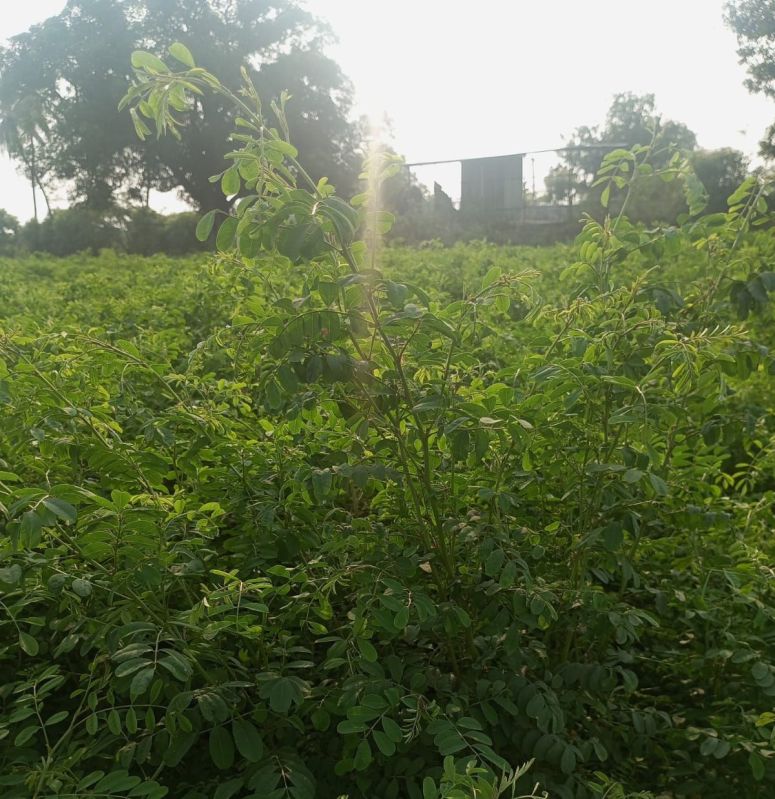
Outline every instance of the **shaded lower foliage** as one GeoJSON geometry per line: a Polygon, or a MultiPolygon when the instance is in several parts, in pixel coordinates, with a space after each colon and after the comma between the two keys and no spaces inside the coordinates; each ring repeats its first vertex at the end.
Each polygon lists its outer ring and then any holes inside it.
{"type": "MultiPolygon", "coordinates": [[[[646,230],[619,217],[587,222],[575,246],[550,252],[472,247],[380,252],[379,237],[391,223],[368,196],[346,204],[326,184],[307,181],[287,140],[264,127],[256,107],[250,123],[264,135],[247,137],[221,179],[228,194],[244,186],[254,194],[218,225],[219,258],[207,267],[179,262],[180,298],[165,293],[162,310],[151,308],[159,272],[135,261],[138,303],[112,327],[99,292],[80,297],[74,309],[43,297],[39,316],[4,311],[0,339],[0,498],[2,514],[0,656],[0,782],[11,799],[46,796],[257,797],[497,797],[546,790],[552,797],[637,796],[767,797],[775,783],[772,558],[772,365],[769,303],[738,322],[733,281],[749,279],[772,244],[752,232],[767,186],[749,181],[722,217],[694,217],[681,228],[646,230]],[[449,258],[462,259],[462,283],[438,280],[449,258]]],[[[189,70],[172,80],[141,53],[134,101],[177,80],[213,82],[189,70]]],[[[609,176],[649,155],[638,149],[608,159],[609,176]]],[[[216,226],[214,213],[198,224],[201,239],[216,226]]],[[[371,164],[373,187],[392,166],[371,164]]]]}

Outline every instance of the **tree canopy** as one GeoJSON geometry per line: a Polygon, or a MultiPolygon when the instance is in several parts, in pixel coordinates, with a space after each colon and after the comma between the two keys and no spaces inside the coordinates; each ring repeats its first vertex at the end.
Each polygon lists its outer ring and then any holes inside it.
{"type": "MultiPolygon", "coordinates": [[[[718,211],[727,209],[727,199],[747,175],[748,164],[743,154],[732,148],[713,150],[698,149],[696,135],[682,122],[659,119],[654,94],[639,95],[624,93],[614,96],[604,123],[598,126],[584,126],[577,128],[569,138],[562,163],[552,169],[546,179],[547,198],[552,201],[571,204],[579,200],[587,210],[597,206],[602,187],[593,188],[594,178],[606,153],[617,148],[629,149],[637,145],[652,145],[651,163],[658,167],[664,167],[677,151],[685,154],[706,191],[708,202],[705,210],[718,211]]],[[[632,218],[642,222],[673,221],[688,208],[681,188],[675,183],[654,179],[641,182],[633,194],[629,211],[632,218]]]]}
{"type": "Polygon", "coordinates": [[[683,123],[668,120],[661,123],[657,118],[654,94],[638,95],[628,92],[614,95],[603,126],[582,126],[577,128],[567,141],[563,159],[571,175],[561,172],[552,174],[552,181],[548,190],[561,193],[567,198],[569,193],[573,196],[587,193],[606,153],[615,148],[630,148],[636,145],[648,145],[653,140],[663,152],[655,154],[655,166],[665,160],[667,145],[674,145],[681,149],[693,149],[696,145],[696,135],[683,123]]]}
{"type": "MultiPolygon", "coordinates": [[[[47,132],[37,147],[38,172],[49,184],[65,183],[72,201],[97,210],[108,209],[120,199],[142,200],[150,189],[179,190],[181,196],[201,208],[224,203],[219,190],[208,178],[220,169],[227,134],[232,128],[234,114],[217,97],[198,100],[186,117],[187,130],[182,145],[160,140],[140,148],[131,126],[116,108],[130,78],[130,53],[137,48],[162,52],[174,41],[181,41],[197,54],[198,63],[221,74],[225,81],[237,83],[241,66],[248,65],[252,79],[267,102],[286,89],[293,98],[286,112],[295,137],[305,155],[304,167],[315,176],[327,175],[345,189],[353,188],[357,173],[358,130],[349,120],[351,88],[338,66],[322,52],[331,32],[292,0],[70,0],[63,11],[13,39],[0,54],[0,116],[5,120],[22,98],[34,96],[41,109],[47,132]]],[[[10,154],[23,158],[18,147],[10,154]]]]}
{"type": "MultiPolygon", "coordinates": [[[[738,44],[738,54],[742,63],[747,67],[749,77],[744,84],[749,90],[775,99],[775,0],[734,0],[726,5],[726,20],[737,36],[738,44]]],[[[775,157],[775,122],[768,129],[760,146],[762,154],[768,157],[775,157]]]]}

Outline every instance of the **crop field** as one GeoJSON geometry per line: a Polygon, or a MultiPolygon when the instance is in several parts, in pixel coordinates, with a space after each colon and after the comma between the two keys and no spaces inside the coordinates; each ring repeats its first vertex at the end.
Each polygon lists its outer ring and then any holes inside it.
{"type": "Polygon", "coordinates": [[[13,742],[0,767],[3,796],[378,797],[462,795],[496,796],[489,774],[534,761],[519,791],[538,783],[553,796],[628,796],[635,787],[663,796],[769,796],[775,780],[772,746],[775,693],[772,515],[773,487],[770,277],[759,266],[773,255],[772,235],[762,232],[733,247],[736,220],[723,227],[657,243],[617,260],[603,287],[592,286],[578,246],[535,249],[478,244],[385,249],[368,287],[388,338],[379,343],[375,323],[351,311],[364,306],[364,283],[279,256],[175,259],[115,256],[5,260],[0,266],[0,509],[3,513],[0,735],[13,742]],[[483,769],[456,773],[453,756],[465,755],[483,769]],[[397,362],[379,361],[400,346],[397,362]]]}
{"type": "Polygon", "coordinates": [[[405,799],[770,799],[775,787],[775,383],[773,187],[764,173],[749,174],[715,210],[688,157],[653,140],[602,154],[594,184],[602,208],[586,215],[575,243],[539,248],[431,241],[409,248],[386,240],[395,219],[383,206],[389,179],[401,173],[397,157],[374,146],[353,199],[343,200],[325,178],[312,179],[289,138],[284,95],[271,107],[278,127],[270,127],[248,70],[236,94],[197,63],[185,44],[169,47],[176,71],[151,52],[133,52],[134,79],[121,104],[139,136],[188,133],[180,115],[209,93],[237,111],[227,163],[206,185],[222,189],[227,210],[208,210],[196,222],[196,238],[214,250],[188,258],[102,253],[61,258],[31,254],[0,260],[0,789],[3,799],[405,799]],[[664,183],[686,207],[670,222],[649,224],[626,213],[664,183]]]}

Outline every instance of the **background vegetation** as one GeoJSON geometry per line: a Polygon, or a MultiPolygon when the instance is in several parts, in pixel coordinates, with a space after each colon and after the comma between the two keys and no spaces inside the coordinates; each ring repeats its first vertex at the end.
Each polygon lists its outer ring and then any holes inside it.
{"type": "MultiPolygon", "coordinates": [[[[185,112],[187,134],[181,143],[161,138],[141,147],[116,108],[130,75],[129,56],[138,45],[159,53],[179,38],[196,54],[201,64],[232,84],[239,79],[241,65],[248,63],[252,80],[267,99],[287,90],[294,98],[287,114],[306,169],[316,179],[325,175],[347,196],[361,190],[356,176],[367,144],[364,125],[351,119],[351,86],[336,64],[323,54],[332,32],[292,0],[195,0],[70,0],[62,12],[12,39],[0,52],[0,143],[30,181],[35,200],[42,197],[46,206],[25,229],[4,228],[1,245],[5,251],[68,254],[107,247],[131,252],[137,223],[148,236],[144,252],[184,252],[183,216],[164,223],[147,212],[152,190],[173,191],[199,211],[231,205],[209,178],[218,168],[236,114],[218,97],[201,98],[185,112]],[[50,195],[67,196],[71,211],[57,211],[58,219],[36,223],[52,213],[50,195]]],[[[662,152],[652,156],[655,164],[667,161],[675,148],[688,154],[709,195],[708,210],[724,211],[726,199],[750,169],[744,155],[730,148],[709,151],[698,149],[695,133],[679,121],[659,121],[654,95],[615,95],[605,121],[596,127],[580,126],[567,138],[561,161],[547,176],[545,194],[525,194],[528,220],[548,203],[568,207],[568,213],[540,223],[515,219],[510,225],[474,224],[460,217],[443,192],[430,192],[406,172],[386,189],[385,204],[398,219],[391,238],[409,243],[481,239],[536,244],[571,241],[579,231],[579,211],[597,214],[600,191],[590,186],[606,150],[650,144],[655,135],[662,152]]],[[[773,94],[772,23],[775,12],[771,0],[747,0],[728,4],[727,20],[740,39],[740,57],[749,67],[751,90],[773,94]]],[[[629,208],[629,218],[646,224],[675,223],[688,209],[677,186],[654,181],[640,187],[629,208]]],[[[765,137],[762,154],[772,152],[765,137]]]]}
{"type": "MultiPolygon", "coordinates": [[[[460,235],[499,235],[497,230],[462,231],[447,197],[423,193],[386,148],[373,153],[362,176],[355,173],[357,129],[347,121],[347,86],[335,66],[318,55],[323,28],[290,2],[185,3],[72,1],[61,14],[19,38],[1,55],[0,102],[6,145],[38,190],[63,180],[74,206],[23,225],[0,213],[0,789],[7,799],[70,797],[217,799],[486,799],[547,796],[565,799],[767,799],[775,786],[775,606],[773,594],[775,467],[772,185],[733,151],[701,152],[685,125],[656,121],[653,97],[617,96],[603,126],[573,135],[601,149],[569,152],[547,188],[586,213],[574,243],[537,247],[451,242],[460,235]],[[177,185],[206,213],[162,218],[143,204],[148,188],[177,185]],[[66,57],[85,27],[113,36],[124,63],[100,39],[77,61],[66,57]],[[297,104],[261,103],[276,81],[298,81],[297,104]],[[98,117],[132,84],[98,142],[98,117]],[[216,78],[169,31],[187,32],[216,78]],[[289,137],[291,122],[310,148],[301,154],[289,137]],[[129,115],[145,145],[129,137],[129,115]],[[214,250],[179,258],[190,246],[214,250]],[[73,131],[83,112],[83,140],[73,131]]],[[[771,2],[729,4],[754,88],[770,91],[771,2]]]]}
{"type": "Polygon", "coordinates": [[[133,53],[136,79],[126,98],[141,134],[177,128],[176,107],[203,90],[241,107],[243,137],[218,176],[225,196],[245,195],[227,216],[210,210],[196,225],[200,241],[216,232],[217,259],[168,260],[115,254],[58,261],[43,256],[5,262],[0,274],[0,403],[0,509],[4,534],[0,551],[0,785],[13,797],[421,797],[558,796],[767,797],[775,783],[773,556],[772,259],[767,183],[750,176],[731,194],[725,212],[703,213],[708,199],[686,156],[663,158],[659,141],[614,151],[600,164],[595,189],[611,212],[599,222],[590,216],[574,246],[533,249],[478,244],[407,249],[381,247],[393,216],[378,207],[379,188],[398,167],[383,152],[363,175],[369,190],[348,203],[307,173],[287,137],[282,103],[270,127],[248,74],[237,96],[174,43],[169,66],[148,52],[133,53]],[[647,228],[629,221],[625,210],[653,179],[681,186],[688,210],[681,224],[647,228]]]}

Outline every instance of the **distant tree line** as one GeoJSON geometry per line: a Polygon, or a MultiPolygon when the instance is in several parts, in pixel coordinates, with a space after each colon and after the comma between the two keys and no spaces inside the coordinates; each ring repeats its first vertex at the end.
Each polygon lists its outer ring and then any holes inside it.
{"type": "Polygon", "coordinates": [[[12,256],[40,252],[61,256],[82,252],[98,253],[102,248],[141,255],[163,253],[171,255],[183,255],[207,249],[209,244],[199,242],[194,235],[199,213],[187,212],[165,215],[146,207],[118,209],[108,213],[85,207],[78,206],[66,209],[55,209],[41,221],[30,220],[22,226],[15,217],[0,208],[0,256],[12,256]]]}
{"type": "MultiPolygon", "coordinates": [[[[523,222],[516,218],[510,223],[497,222],[492,224],[468,218],[452,206],[447,196],[438,188],[432,193],[419,184],[406,169],[386,189],[385,203],[398,216],[394,235],[410,242],[436,238],[446,242],[474,238],[541,244],[572,239],[579,229],[579,221],[584,213],[598,215],[603,213],[600,202],[602,186],[593,186],[596,174],[606,153],[618,148],[630,149],[638,145],[652,145],[651,162],[655,168],[663,167],[676,152],[686,156],[707,194],[706,213],[726,211],[728,198],[749,173],[749,163],[743,153],[732,148],[708,150],[698,148],[696,135],[683,123],[658,119],[655,96],[624,93],[614,96],[605,120],[601,125],[579,127],[569,136],[559,162],[545,177],[545,194],[534,196],[524,188],[524,203],[529,206],[558,205],[570,208],[557,222],[523,222]]],[[[656,178],[641,181],[630,200],[627,215],[643,224],[674,223],[689,210],[681,185],[656,178]]],[[[527,212],[526,219],[536,216],[527,212]]]]}
{"type": "Polygon", "coordinates": [[[198,210],[224,206],[222,193],[209,177],[221,171],[225,140],[233,127],[234,113],[217,98],[198,98],[193,107],[181,112],[188,128],[181,144],[162,139],[141,145],[117,105],[131,79],[130,54],[137,48],[163,53],[175,40],[186,44],[201,65],[237,85],[244,64],[263,97],[272,98],[287,90],[294,97],[286,112],[305,167],[314,177],[327,176],[345,192],[355,191],[359,165],[360,128],[350,120],[351,87],[335,62],[323,54],[331,32],[293,0],[70,0],[62,12],[12,39],[0,53],[0,133],[5,150],[18,162],[34,190],[46,199],[53,189],[65,189],[71,205],[108,214],[120,206],[148,204],[150,190],[175,191],[198,210]]]}
{"type": "MultiPolygon", "coordinates": [[[[603,187],[592,185],[605,153],[617,148],[631,149],[637,145],[651,146],[650,161],[655,168],[663,168],[676,152],[687,156],[692,168],[707,192],[706,212],[711,213],[726,210],[728,198],[748,174],[749,164],[743,153],[733,148],[710,150],[698,148],[696,134],[683,123],[671,120],[661,120],[657,114],[654,94],[640,95],[622,93],[615,95],[603,124],[595,127],[581,126],[567,140],[561,163],[554,167],[546,178],[546,201],[580,206],[580,210],[596,213],[600,206],[600,197],[603,187]]],[[[656,177],[642,182],[631,198],[628,214],[632,219],[646,224],[671,223],[688,210],[681,186],[674,182],[665,182],[656,177]]]]}
{"type": "MultiPolygon", "coordinates": [[[[149,208],[150,191],[174,191],[197,211],[226,207],[219,186],[210,179],[222,170],[224,143],[233,124],[233,113],[216,97],[201,98],[180,113],[187,129],[182,144],[165,138],[141,143],[116,106],[132,77],[130,55],[137,48],[163,53],[173,41],[183,41],[202,65],[236,85],[244,64],[263,97],[269,100],[287,90],[292,97],[286,113],[305,168],[315,179],[326,175],[346,197],[359,190],[358,176],[363,148],[363,126],[352,120],[352,87],[335,62],[323,54],[332,32],[294,0],[70,0],[62,12],[14,38],[0,52],[0,143],[29,181],[35,203],[34,220],[23,227],[6,214],[0,215],[0,251],[40,249],[58,254],[107,247],[180,252],[197,244],[183,244],[195,217],[183,214],[164,219],[149,208]],[[65,193],[71,208],[52,211],[51,196],[65,193]]],[[[562,158],[545,179],[545,194],[535,197],[525,190],[525,203],[570,206],[569,220],[598,211],[601,188],[593,186],[595,174],[607,149],[652,144],[655,167],[679,151],[687,155],[708,196],[707,212],[724,210],[727,198],[750,169],[744,154],[734,149],[705,150],[698,148],[696,134],[681,122],[658,119],[654,95],[616,94],[601,125],[579,127],[568,137],[562,158]]],[[[447,241],[481,237],[542,243],[574,236],[576,224],[484,226],[460,215],[442,189],[428,190],[404,169],[386,186],[384,203],[398,217],[392,236],[411,243],[436,238],[447,241]]],[[[775,0],[737,0],[726,5],[726,20],[738,36],[740,57],[749,69],[748,89],[775,97],[775,0]]],[[[631,199],[627,214],[644,224],[673,223],[687,208],[678,184],[644,180],[631,199]]],[[[761,154],[775,157],[775,124],[762,141],[761,154]]]]}

